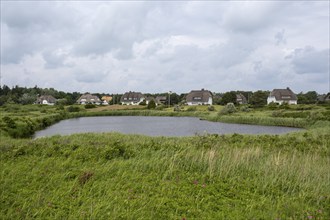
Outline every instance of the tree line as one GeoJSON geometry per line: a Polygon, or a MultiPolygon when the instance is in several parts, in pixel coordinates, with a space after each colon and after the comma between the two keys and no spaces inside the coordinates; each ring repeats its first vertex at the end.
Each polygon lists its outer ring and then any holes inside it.
{"type": "MultiPolygon", "coordinates": [[[[7,103],[20,104],[32,104],[36,101],[38,96],[45,95],[50,95],[57,99],[59,104],[66,105],[70,105],[75,104],[77,100],[82,94],[78,92],[69,92],[59,91],[53,88],[41,88],[37,86],[30,88],[25,87],[21,87],[17,85],[11,88],[6,85],[2,85],[4,86],[0,86],[0,105],[3,105],[7,103]]],[[[259,90],[255,92],[247,91],[233,91],[222,93],[213,93],[213,104],[217,104],[224,105],[230,103],[238,104],[236,96],[238,94],[242,94],[247,99],[247,103],[256,107],[261,107],[267,104],[267,98],[270,92],[271,91],[265,91],[259,90]]],[[[167,98],[167,103],[170,98],[170,105],[176,105],[182,103],[184,103],[185,99],[186,93],[178,94],[174,92],[169,95],[168,93],[161,93],[149,94],[151,93],[144,94],[148,97],[152,97],[163,96],[167,98]]],[[[314,104],[318,102],[318,93],[314,91],[309,91],[305,93],[302,92],[297,95],[299,104],[314,104]]],[[[123,94],[92,93],[100,98],[106,95],[114,97],[109,104],[120,104],[120,99],[123,94]]]]}

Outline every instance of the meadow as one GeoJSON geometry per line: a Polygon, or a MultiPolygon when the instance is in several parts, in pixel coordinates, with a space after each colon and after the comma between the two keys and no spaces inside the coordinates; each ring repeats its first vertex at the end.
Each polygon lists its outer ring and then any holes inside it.
{"type": "Polygon", "coordinates": [[[45,106],[22,106],[8,105],[0,108],[1,128],[0,156],[1,160],[0,197],[0,219],[186,219],[330,219],[330,134],[329,106],[301,106],[241,110],[231,115],[220,115],[221,106],[216,106],[215,111],[209,111],[206,106],[200,106],[195,109],[182,108],[178,113],[171,108],[161,110],[127,109],[85,109],[80,106],[78,112],[72,112],[65,108],[45,106]],[[99,115],[125,115],[194,116],[209,120],[257,124],[283,125],[307,128],[301,132],[282,135],[205,135],[179,138],[167,137],[150,137],[138,135],[125,135],[117,133],[79,134],[68,136],[56,136],[32,140],[29,136],[30,133],[66,118],[99,115]]]}

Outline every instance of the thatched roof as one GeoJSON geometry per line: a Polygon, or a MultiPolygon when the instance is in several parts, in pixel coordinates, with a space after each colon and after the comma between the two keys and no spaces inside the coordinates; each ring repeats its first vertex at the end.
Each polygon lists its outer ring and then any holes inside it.
{"type": "Polygon", "coordinates": [[[297,98],[296,94],[294,94],[292,90],[289,87],[285,89],[275,89],[270,93],[270,97],[275,97],[277,101],[278,100],[282,100],[284,101],[293,100],[297,100],[297,98]]]}
{"type": "Polygon", "coordinates": [[[97,96],[89,94],[90,93],[87,93],[83,95],[76,101],[79,103],[83,102],[88,103],[100,103],[101,101],[97,96]]]}
{"type": "Polygon", "coordinates": [[[45,99],[48,103],[55,103],[56,101],[56,100],[53,96],[49,95],[41,95],[41,96],[37,98],[37,102],[38,104],[42,104],[45,99]]]}
{"type": "Polygon", "coordinates": [[[140,92],[133,92],[129,91],[131,92],[126,92],[121,98],[120,102],[127,102],[136,101],[140,101],[141,98],[144,98],[144,95],[140,92]]]}
{"type": "Polygon", "coordinates": [[[189,102],[208,102],[210,97],[212,97],[212,93],[210,91],[202,89],[203,90],[192,90],[186,97],[186,101],[189,102]]]}

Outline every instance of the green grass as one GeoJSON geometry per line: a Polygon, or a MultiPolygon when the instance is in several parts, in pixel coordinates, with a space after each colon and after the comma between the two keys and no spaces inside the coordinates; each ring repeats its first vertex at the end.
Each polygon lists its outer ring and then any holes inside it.
{"type": "Polygon", "coordinates": [[[220,136],[215,135],[180,138],[149,137],[111,133],[105,134],[89,134],[47,138],[32,140],[17,140],[9,139],[0,144],[2,169],[1,175],[0,218],[5,219],[64,219],[86,218],[99,219],[220,219],[263,219],[288,218],[303,219],[310,215],[329,218],[330,160],[329,141],[326,137],[328,129],[321,129],[316,136],[313,132],[282,136],[248,136],[242,135],[220,136]]]}
{"type": "MultiPolygon", "coordinates": [[[[173,111],[119,110],[113,111],[66,113],[54,107],[23,106],[5,110],[0,116],[3,129],[0,135],[0,219],[231,219],[330,219],[330,122],[326,120],[318,120],[322,113],[314,119],[306,117],[291,118],[271,116],[274,110],[262,109],[249,112],[239,112],[232,115],[218,116],[217,112],[208,112],[200,107],[193,111],[182,111],[178,113],[173,111]],[[90,134],[79,134],[68,136],[58,136],[36,139],[14,139],[6,134],[8,118],[19,120],[16,124],[31,125],[33,130],[51,124],[57,119],[84,116],[103,116],[106,115],[191,116],[231,122],[262,123],[266,124],[281,123],[308,127],[305,131],[283,135],[207,135],[181,138],[151,137],[114,133],[90,134]]],[[[308,110],[310,115],[314,112],[328,112],[326,108],[316,107],[308,110]]],[[[287,113],[301,110],[292,108],[283,111],[287,113]]]]}

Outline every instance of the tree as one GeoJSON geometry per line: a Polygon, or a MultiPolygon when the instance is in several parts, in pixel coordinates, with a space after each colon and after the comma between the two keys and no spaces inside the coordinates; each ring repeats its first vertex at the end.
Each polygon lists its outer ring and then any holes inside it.
{"type": "Polygon", "coordinates": [[[254,92],[251,98],[250,99],[250,104],[251,104],[255,107],[262,107],[266,105],[267,103],[268,92],[259,90],[255,92],[254,92]]]}
{"type": "Polygon", "coordinates": [[[156,107],[155,101],[154,100],[150,100],[147,106],[148,109],[155,109],[156,107]]]}
{"type": "Polygon", "coordinates": [[[19,98],[19,103],[23,104],[24,105],[29,104],[33,104],[36,100],[37,99],[36,95],[25,93],[19,98]]]}
{"type": "Polygon", "coordinates": [[[228,103],[232,103],[236,104],[237,96],[236,98],[236,93],[232,91],[231,92],[227,92],[222,96],[222,100],[221,98],[220,104],[225,105],[228,103]]]}

